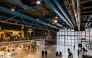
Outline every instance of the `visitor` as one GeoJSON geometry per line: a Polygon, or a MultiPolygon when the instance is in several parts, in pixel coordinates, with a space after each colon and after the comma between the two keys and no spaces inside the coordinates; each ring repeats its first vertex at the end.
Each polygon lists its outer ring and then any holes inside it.
{"type": "Polygon", "coordinates": [[[79,58],[80,51],[78,48],[78,56],[79,58]]]}
{"type": "Polygon", "coordinates": [[[62,55],[61,50],[59,56],[62,57],[62,55]]]}
{"type": "Polygon", "coordinates": [[[47,57],[47,49],[45,52],[45,57],[47,57]]]}
{"type": "Polygon", "coordinates": [[[82,50],[83,48],[83,54],[85,52],[85,48],[83,46],[82,50]]]}
{"type": "Polygon", "coordinates": [[[42,49],[42,57],[44,57],[44,51],[42,49]]]}
{"type": "Polygon", "coordinates": [[[69,52],[68,57],[69,58],[73,58],[73,56],[71,52],[69,52]]]}
{"type": "Polygon", "coordinates": [[[74,51],[75,49],[75,44],[74,46],[74,51]]]}
{"type": "Polygon", "coordinates": [[[68,48],[68,54],[70,52],[70,48],[68,48]]]}
{"type": "Polygon", "coordinates": [[[58,50],[56,53],[56,56],[58,56],[58,50]]]}

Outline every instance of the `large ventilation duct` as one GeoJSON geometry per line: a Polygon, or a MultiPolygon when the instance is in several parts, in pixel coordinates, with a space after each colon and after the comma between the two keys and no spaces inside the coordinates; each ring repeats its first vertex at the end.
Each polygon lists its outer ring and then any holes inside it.
{"type": "Polygon", "coordinates": [[[0,6],[0,11],[7,12],[5,13],[11,14],[15,16],[17,16],[25,19],[28,20],[42,24],[56,29],[61,29],[57,27],[56,26],[50,25],[46,23],[39,20],[35,20],[37,19],[31,17],[24,14],[19,13],[14,11],[11,11],[11,10],[4,7],[0,6]]]}
{"type": "Polygon", "coordinates": [[[54,0],[54,2],[63,14],[69,22],[73,27],[74,29],[74,25],[71,21],[66,13],[63,8],[62,5],[61,6],[58,0],[54,0]]]}
{"type": "Polygon", "coordinates": [[[78,28],[78,15],[76,6],[78,5],[75,5],[75,0],[72,0],[72,5],[74,13],[75,18],[76,20],[77,26],[78,28]]]}
{"type": "Polygon", "coordinates": [[[63,15],[63,14],[60,13],[58,9],[54,6],[52,2],[48,0],[44,0],[44,2],[45,2],[57,13],[60,17],[61,18],[72,28],[74,27],[72,25],[71,27],[71,23],[70,25],[69,23],[63,15]]]}
{"type": "Polygon", "coordinates": [[[80,0],[77,0],[77,4],[78,14],[78,30],[80,30],[80,24],[81,18],[80,15],[81,17],[80,13],[81,15],[80,10],[80,0]]]}

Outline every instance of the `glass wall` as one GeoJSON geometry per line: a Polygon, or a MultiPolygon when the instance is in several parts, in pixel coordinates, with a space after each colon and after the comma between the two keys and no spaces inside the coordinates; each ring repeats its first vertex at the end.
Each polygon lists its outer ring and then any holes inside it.
{"type": "Polygon", "coordinates": [[[77,32],[76,32],[72,29],[66,29],[64,30],[59,30],[59,32],[57,32],[57,44],[66,45],[74,45],[74,42],[78,42],[76,40],[78,39],[76,37],[78,36],[77,32]],[[75,36],[74,37],[74,35],[75,35],[75,36]],[[76,38],[76,39],[75,40],[75,38],[76,38]],[[59,42],[58,43],[58,41],[59,41],[59,42]]]}
{"type": "Polygon", "coordinates": [[[77,43],[83,43],[84,45],[84,42],[86,46],[89,42],[92,42],[92,28],[87,28],[89,29],[85,29],[85,31],[74,31],[74,29],[63,29],[58,31],[57,34],[57,44],[64,45],[72,45],[72,46],[77,43]],[[83,41],[82,38],[85,38],[83,41]]]}

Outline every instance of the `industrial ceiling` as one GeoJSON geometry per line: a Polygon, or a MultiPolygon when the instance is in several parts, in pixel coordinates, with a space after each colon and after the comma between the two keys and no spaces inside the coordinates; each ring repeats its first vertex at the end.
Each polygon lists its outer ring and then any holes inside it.
{"type": "MultiPolygon", "coordinates": [[[[65,28],[78,30],[82,31],[86,29],[84,28],[87,28],[92,27],[92,22],[91,24],[92,20],[91,21],[92,17],[92,0],[0,0],[0,23],[2,26],[2,23],[5,24],[18,25],[26,27],[24,28],[29,27],[42,29],[53,30],[65,29],[65,28]],[[53,21],[56,20],[58,21],[54,24],[53,21]],[[37,4],[37,1],[41,3],[37,4]]],[[[3,25],[2,27],[4,27],[3,25]]]]}

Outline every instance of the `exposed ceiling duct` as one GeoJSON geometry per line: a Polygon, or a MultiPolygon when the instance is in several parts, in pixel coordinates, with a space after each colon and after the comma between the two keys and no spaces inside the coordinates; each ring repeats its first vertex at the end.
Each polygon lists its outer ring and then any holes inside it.
{"type": "Polygon", "coordinates": [[[60,13],[58,9],[54,6],[52,2],[48,0],[43,0],[54,10],[60,17],[61,18],[72,28],[74,27],[70,25],[70,24],[63,15],[63,14],[60,13]]]}
{"type": "Polygon", "coordinates": [[[32,27],[36,27],[40,28],[40,27],[44,29],[45,28],[49,28],[50,30],[54,29],[55,30],[64,28],[62,27],[68,28],[72,28],[76,29],[76,31],[83,29],[90,27],[92,27],[92,22],[91,24],[92,20],[91,21],[92,17],[92,0],[0,0],[0,18],[5,21],[7,22],[11,22],[13,23],[17,22],[19,24],[24,23],[22,24],[31,26],[32,24],[32,27]],[[57,24],[54,24],[53,24],[52,20],[55,19],[56,15],[58,18],[57,17],[58,22],[56,23],[56,20],[55,23],[57,24]],[[22,18],[23,19],[25,20],[23,22],[22,18]],[[20,19],[21,17],[22,19],[20,19]]]}
{"type": "Polygon", "coordinates": [[[72,1],[73,13],[74,13],[77,25],[78,28],[78,13],[76,12],[78,12],[76,8],[77,4],[76,6],[75,0],[70,0],[72,1]]]}
{"type": "Polygon", "coordinates": [[[69,22],[72,26],[74,29],[74,25],[66,13],[63,8],[62,5],[61,6],[58,0],[53,0],[54,2],[63,14],[66,18],[68,22],[69,20],[69,22]]]}
{"type": "Polygon", "coordinates": [[[26,15],[12,11],[4,7],[0,6],[0,10],[7,13],[20,17],[24,18],[28,20],[30,20],[34,22],[37,22],[44,25],[49,26],[53,28],[59,29],[61,28],[58,28],[55,26],[50,25],[46,23],[39,20],[36,20],[36,19],[26,15]]]}
{"type": "Polygon", "coordinates": [[[41,0],[20,0],[23,4],[29,6],[33,6],[37,4],[39,4],[43,1],[41,0]]]}

